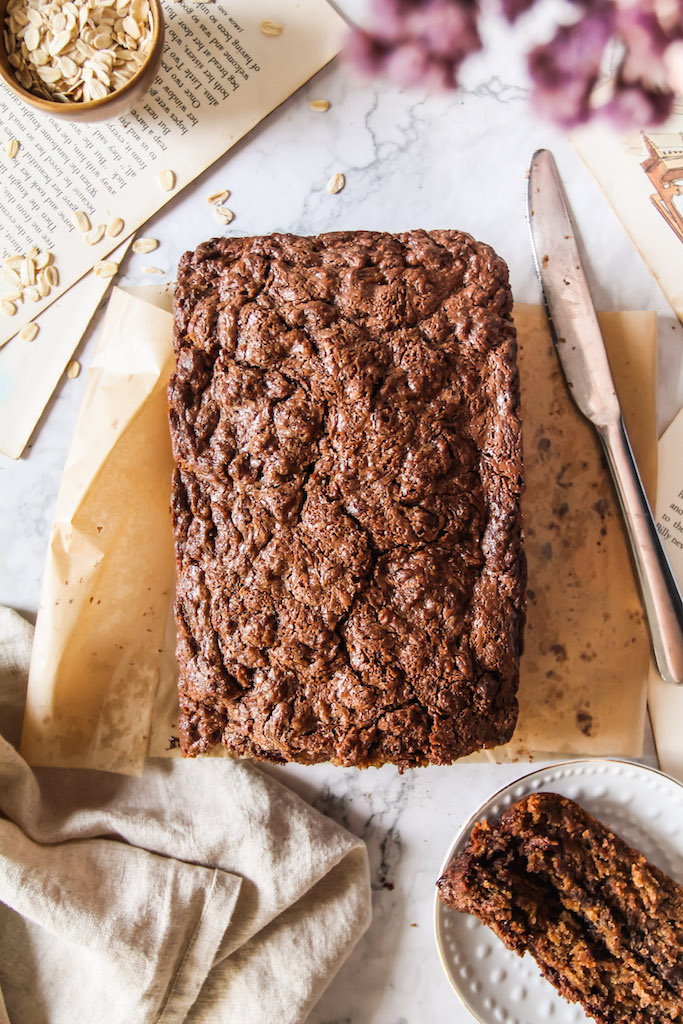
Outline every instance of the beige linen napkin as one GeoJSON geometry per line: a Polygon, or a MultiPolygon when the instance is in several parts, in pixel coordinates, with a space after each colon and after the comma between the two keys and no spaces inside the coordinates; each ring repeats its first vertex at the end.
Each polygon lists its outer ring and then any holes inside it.
{"type": "Polygon", "coordinates": [[[104,772],[54,768],[31,770],[17,752],[33,630],[16,612],[0,609],[0,1024],[135,1024],[189,1022],[195,1024],[291,1024],[302,1022],[369,923],[370,901],[367,855],[365,845],[249,764],[230,760],[151,761],[138,779],[104,772]]]}

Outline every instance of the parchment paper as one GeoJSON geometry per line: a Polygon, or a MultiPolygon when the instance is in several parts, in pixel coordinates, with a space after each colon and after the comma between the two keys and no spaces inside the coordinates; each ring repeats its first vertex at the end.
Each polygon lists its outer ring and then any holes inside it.
{"type": "MultiPolygon", "coordinates": [[[[519,688],[520,719],[511,743],[488,754],[495,760],[526,759],[545,753],[554,754],[639,756],[642,752],[649,652],[649,640],[620,512],[596,434],[571,403],[542,309],[525,305],[514,312],[518,328],[526,487],[523,504],[528,565],[528,612],[519,688]]],[[[655,414],[656,316],[649,312],[599,314],[600,324],[632,444],[647,490],[653,498],[656,479],[656,418],[655,414]]]]}
{"type": "Polygon", "coordinates": [[[33,764],[90,767],[126,773],[140,773],[145,760],[163,636],[174,574],[168,498],[172,464],[166,419],[166,384],[173,364],[169,313],[114,290],[107,310],[62,479],[48,551],[32,657],[22,743],[23,755],[33,764]]]}
{"type": "MultiPolygon", "coordinates": [[[[170,314],[140,298],[116,289],[111,298],[63,478],[49,550],[31,669],[22,751],[30,763],[92,767],[128,773],[140,772],[145,756],[171,753],[177,730],[173,636],[168,614],[173,575],[169,510],[171,459],[164,390],[172,363],[170,314]]],[[[623,528],[595,436],[570,402],[540,308],[521,306],[514,311],[519,333],[527,485],[525,504],[530,600],[520,694],[520,721],[512,743],[485,756],[501,760],[551,753],[639,755],[642,745],[649,646],[623,528]]],[[[600,319],[636,454],[646,479],[652,480],[655,461],[654,388],[656,325],[654,313],[604,314],[600,319]]],[[[154,302],[169,301],[155,292],[154,302]]]]}

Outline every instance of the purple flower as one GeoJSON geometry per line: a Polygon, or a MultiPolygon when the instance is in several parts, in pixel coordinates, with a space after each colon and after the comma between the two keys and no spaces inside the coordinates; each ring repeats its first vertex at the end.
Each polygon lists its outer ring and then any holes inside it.
{"type": "Polygon", "coordinates": [[[501,11],[509,23],[514,24],[520,16],[528,11],[534,6],[535,0],[500,0],[501,11]]]}
{"type": "Polygon", "coordinates": [[[375,0],[373,7],[374,20],[372,31],[354,30],[347,46],[347,56],[362,72],[381,73],[404,87],[423,85],[432,88],[456,88],[459,68],[464,59],[481,47],[478,26],[479,9],[475,0],[375,0]]]}
{"type": "Polygon", "coordinates": [[[670,89],[651,89],[641,84],[622,83],[617,80],[612,98],[598,111],[613,122],[617,128],[626,129],[635,126],[657,125],[663,122],[672,114],[675,96],[670,89]]]}
{"type": "Polygon", "coordinates": [[[559,27],[551,42],[535,47],[528,55],[528,66],[532,84],[532,102],[541,115],[550,117],[566,129],[589,120],[591,95],[597,81],[605,49],[613,28],[613,7],[604,3],[600,8],[587,14],[573,25],[559,27]]]}
{"type": "MultiPolygon", "coordinates": [[[[532,47],[527,56],[534,106],[539,112],[567,129],[599,115],[609,117],[621,127],[659,123],[670,114],[674,99],[673,86],[683,88],[683,0],[616,0],[567,0],[567,20],[557,24],[551,41],[532,47]],[[622,54],[610,98],[600,106],[595,100],[595,92],[609,41],[619,44],[622,54]]],[[[372,28],[352,32],[346,56],[364,72],[385,75],[402,86],[422,85],[431,88],[456,88],[461,66],[468,56],[482,48],[479,30],[480,0],[372,0],[372,28]]],[[[543,0],[498,0],[500,13],[511,25],[543,0]]]]}

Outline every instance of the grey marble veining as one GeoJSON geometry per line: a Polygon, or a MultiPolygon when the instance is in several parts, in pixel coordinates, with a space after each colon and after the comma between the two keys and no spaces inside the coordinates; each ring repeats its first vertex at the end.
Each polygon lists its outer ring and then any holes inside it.
{"type": "MultiPolygon", "coordinates": [[[[319,74],[147,225],[144,233],[161,239],[153,260],[172,280],[181,252],[220,232],[205,197],[213,188],[228,187],[236,217],[229,231],[245,234],[283,230],[308,233],[345,228],[403,230],[414,227],[459,227],[492,244],[508,262],[517,301],[539,301],[524,216],[525,174],[533,149],[545,145],[555,152],[585,245],[597,308],[656,309],[660,316],[659,426],[664,426],[683,401],[681,328],[617,220],[564,136],[530,116],[519,63],[498,31],[496,55],[474,64],[463,91],[452,96],[401,92],[388,85],[358,82],[336,63],[319,74]],[[346,188],[336,197],[325,192],[326,181],[337,170],[347,175],[346,188]],[[308,101],[317,97],[329,98],[333,107],[325,114],[311,112],[308,101]]],[[[371,865],[374,912],[372,926],[312,1013],[309,1024],[416,1024],[439,1019],[461,1024],[471,1020],[448,985],[436,954],[432,925],[434,885],[443,856],[460,826],[490,794],[524,772],[527,766],[482,764],[417,770],[400,775],[393,767],[365,770],[271,766],[267,771],[367,842],[371,865]]],[[[34,616],[58,485],[86,376],[62,382],[25,456],[16,463],[0,457],[0,601],[34,616]]],[[[149,258],[131,255],[123,266],[122,284],[149,284],[142,268],[149,258]]],[[[86,338],[77,356],[88,369],[97,326],[86,338]]],[[[337,5],[352,13],[363,6],[359,0],[337,5]]]]}

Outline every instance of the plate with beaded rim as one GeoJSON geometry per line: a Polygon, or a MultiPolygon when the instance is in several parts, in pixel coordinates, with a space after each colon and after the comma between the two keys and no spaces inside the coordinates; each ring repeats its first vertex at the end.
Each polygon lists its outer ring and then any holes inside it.
{"type": "MultiPolygon", "coordinates": [[[[494,819],[514,803],[534,792],[554,792],[576,801],[679,883],[683,883],[683,784],[654,769],[623,760],[590,759],[550,765],[514,781],[485,802],[461,829],[444,859],[439,875],[443,874],[451,860],[464,850],[476,821],[494,819]]],[[[448,980],[466,1008],[482,1024],[581,1024],[590,1019],[579,1004],[567,1003],[545,979],[529,953],[521,957],[505,947],[493,932],[474,917],[450,908],[435,896],[435,932],[437,948],[448,980]]]]}

